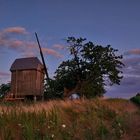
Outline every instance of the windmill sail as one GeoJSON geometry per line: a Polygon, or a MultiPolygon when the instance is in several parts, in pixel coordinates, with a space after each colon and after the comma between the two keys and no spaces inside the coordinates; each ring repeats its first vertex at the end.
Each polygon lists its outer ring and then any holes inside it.
{"type": "Polygon", "coordinates": [[[44,58],[40,44],[37,33],[35,32],[36,39],[39,47],[41,57],[44,68],[44,69],[48,83],[49,85],[50,83],[50,81],[47,69],[44,58]]]}

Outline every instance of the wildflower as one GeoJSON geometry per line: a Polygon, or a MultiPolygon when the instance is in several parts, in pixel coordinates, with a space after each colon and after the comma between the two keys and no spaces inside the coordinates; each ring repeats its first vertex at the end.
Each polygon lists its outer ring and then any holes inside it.
{"type": "Polygon", "coordinates": [[[62,127],[65,128],[67,126],[64,124],[62,124],[62,127]]]}
{"type": "Polygon", "coordinates": [[[48,129],[50,129],[50,126],[48,126],[48,129]]]}
{"type": "Polygon", "coordinates": [[[18,126],[22,126],[23,125],[19,123],[18,126]]]}
{"type": "Polygon", "coordinates": [[[118,126],[121,126],[120,122],[119,124],[118,122],[118,126]]]}
{"type": "Polygon", "coordinates": [[[54,134],[52,134],[51,137],[54,138],[54,134]]]}
{"type": "Polygon", "coordinates": [[[120,129],[120,134],[123,134],[123,130],[120,129]]]}
{"type": "Polygon", "coordinates": [[[123,130],[120,130],[120,137],[122,137],[124,133],[123,130]]]}

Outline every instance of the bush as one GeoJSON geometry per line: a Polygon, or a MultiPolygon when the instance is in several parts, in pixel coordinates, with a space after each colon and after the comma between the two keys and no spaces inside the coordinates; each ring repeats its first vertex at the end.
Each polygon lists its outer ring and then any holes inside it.
{"type": "Polygon", "coordinates": [[[9,83],[5,84],[1,84],[0,87],[0,98],[3,98],[4,96],[5,95],[10,91],[11,85],[12,84],[9,83]]]}
{"type": "Polygon", "coordinates": [[[139,105],[140,105],[140,94],[138,92],[138,94],[130,99],[131,101],[139,105]]]}

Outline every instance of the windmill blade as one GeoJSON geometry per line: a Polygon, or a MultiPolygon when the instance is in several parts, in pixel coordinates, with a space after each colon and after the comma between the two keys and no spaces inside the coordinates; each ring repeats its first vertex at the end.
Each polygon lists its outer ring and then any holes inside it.
{"type": "Polygon", "coordinates": [[[45,73],[47,78],[48,83],[51,83],[48,81],[50,81],[47,69],[44,58],[41,47],[38,37],[37,33],[35,32],[36,39],[39,47],[41,57],[44,68],[45,73]]]}

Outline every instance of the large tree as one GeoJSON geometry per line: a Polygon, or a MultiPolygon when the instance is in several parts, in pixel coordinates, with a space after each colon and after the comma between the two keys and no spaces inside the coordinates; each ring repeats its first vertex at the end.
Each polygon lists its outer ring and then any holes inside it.
{"type": "Polygon", "coordinates": [[[116,84],[120,84],[122,77],[121,72],[122,74],[121,68],[123,67],[123,63],[121,62],[122,56],[123,55],[116,55],[116,54],[118,50],[114,49],[109,45],[108,45],[104,47],[100,45],[96,45],[92,42],[86,42],[86,38],[81,38],[69,37],[67,38],[68,48],[72,57],[69,60],[62,62],[56,71],[56,81],[58,81],[62,84],[61,89],[61,91],[63,87],[72,88],[77,87],[77,88],[81,94],[87,97],[100,96],[102,96],[105,92],[105,85],[109,84],[111,85],[116,84]]]}

